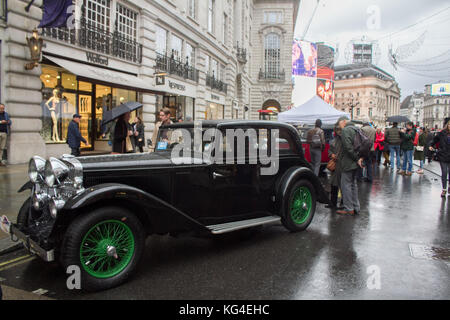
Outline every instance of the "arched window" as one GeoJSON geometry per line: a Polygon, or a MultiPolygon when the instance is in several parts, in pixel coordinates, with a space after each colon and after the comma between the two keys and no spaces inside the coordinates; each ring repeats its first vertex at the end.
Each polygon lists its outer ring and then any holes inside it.
{"type": "Polygon", "coordinates": [[[281,62],[280,63],[281,53],[281,45],[280,36],[275,33],[269,33],[265,38],[265,68],[266,78],[277,78],[280,72],[280,68],[281,62]]]}

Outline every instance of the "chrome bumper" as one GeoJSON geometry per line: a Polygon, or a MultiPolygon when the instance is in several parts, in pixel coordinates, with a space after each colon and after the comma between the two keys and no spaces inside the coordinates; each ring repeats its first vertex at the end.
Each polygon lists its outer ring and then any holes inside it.
{"type": "Polygon", "coordinates": [[[25,248],[32,253],[37,255],[42,259],[47,262],[51,262],[55,260],[54,254],[54,250],[47,251],[39,246],[36,242],[19,230],[15,225],[11,225],[10,230],[11,238],[15,237],[22,242],[25,248]]]}

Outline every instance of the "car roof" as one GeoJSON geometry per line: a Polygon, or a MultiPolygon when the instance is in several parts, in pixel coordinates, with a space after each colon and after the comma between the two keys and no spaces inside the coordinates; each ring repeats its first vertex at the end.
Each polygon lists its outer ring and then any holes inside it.
{"type": "MultiPolygon", "coordinates": [[[[280,122],[273,121],[259,120],[240,120],[235,119],[231,120],[199,120],[203,127],[209,127],[207,128],[215,127],[219,128],[220,127],[248,126],[253,127],[276,127],[280,128],[282,127],[286,128],[290,130],[295,129],[294,127],[288,124],[280,122]]],[[[192,121],[190,122],[175,123],[169,125],[161,126],[161,128],[174,128],[172,129],[181,128],[192,128],[195,122],[192,121]]]]}

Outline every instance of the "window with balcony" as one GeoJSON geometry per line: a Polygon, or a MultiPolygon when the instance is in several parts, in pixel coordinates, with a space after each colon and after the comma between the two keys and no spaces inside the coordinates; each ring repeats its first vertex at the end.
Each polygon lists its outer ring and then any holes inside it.
{"type": "Polygon", "coordinates": [[[172,34],[171,39],[171,53],[173,57],[177,59],[181,59],[182,55],[183,40],[180,38],[172,34]]]}
{"type": "Polygon", "coordinates": [[[136,41],[137,39],[137,21],[138,13],[118,3],[116,7],[116,16],[117,30],[121,35],[126,37],[131,40],[136,41]]]}
{"type": "Polygon", "coordinates": [[[81,8],[80,20],[76,28],[44,28],[42,32],[44,36],[48,37],[104,54],[109,55],[137,63],[141,63],[142,59],[142,45],[137,42],[138,36],[138,13],[126,7],[114,0],[83,0],[81,8]]]}
{"type": "Polygon", "coordinates": [[[188,43],[186,43],[186,47],[185,51],[186,51],[185,53],[187,61],[186,61],[188,65],[193,66],[195,66],[195,49],[188,43]]]}

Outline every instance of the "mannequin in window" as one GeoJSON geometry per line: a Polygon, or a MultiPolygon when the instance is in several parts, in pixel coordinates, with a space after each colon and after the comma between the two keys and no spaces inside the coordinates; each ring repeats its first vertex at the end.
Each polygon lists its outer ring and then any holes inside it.
{"type": "Polygon", "coordinates": [[[53,95],[45,104],[49,111],[50,111],[52,120],[52,141],[57,142],[61,142],[58,132],[58,126],[57,108],[60,104],[61,102],[60,93],[58,89],[54,89],[53,91],[53,95]]]}

